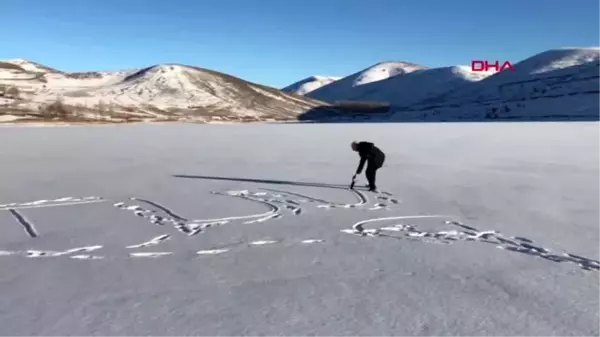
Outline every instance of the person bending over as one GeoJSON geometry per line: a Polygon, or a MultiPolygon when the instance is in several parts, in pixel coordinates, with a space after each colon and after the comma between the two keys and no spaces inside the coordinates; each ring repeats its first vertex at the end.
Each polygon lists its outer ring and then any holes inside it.
{"type": "Polygon", "coordinates": [[[376,172],[383,166],[385,159],[385,154],[377,147],[373,143],[364,141],[359,142],[355,141],[351,143],[352,150],[359,153],[360,161],[356,173],[353,177],[353,181],[362,171],[366,162],[367,166],[365,173],[368,183],[369,191],[376,191],[376,172]]]}

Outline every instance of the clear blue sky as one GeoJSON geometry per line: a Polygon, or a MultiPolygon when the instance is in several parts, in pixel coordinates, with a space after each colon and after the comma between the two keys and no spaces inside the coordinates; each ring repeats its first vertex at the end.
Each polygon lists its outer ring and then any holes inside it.
{"type": "Polygon", "coordinates": [[[599,46],[599,0],[501,0],[495,1],[473,0],[111,0],[0,0],[0,58],[27,58],[65,71],[114,70],[142,67],[164,62],[191,64],[224,72],[255,82],[280,87],[314,74],[344,76],[384,60],[408,61],[431,66],[469,64],[472,59],[509,60],[514,63],[540,51],[565,46],[599,46]]]}

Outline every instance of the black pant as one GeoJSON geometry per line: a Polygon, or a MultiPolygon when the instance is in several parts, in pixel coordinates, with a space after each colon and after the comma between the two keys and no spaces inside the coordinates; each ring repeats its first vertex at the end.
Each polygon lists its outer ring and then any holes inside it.
{"type": "Polygon", "coordinates": [[[376,173],[378,169],[382,167],[383,163],[383,159],[377,161],[373,160],[368,160],[367,165],[367,167],[365,173],[367,180],[369,184],[369,189],[376,189],[376,173]]]}

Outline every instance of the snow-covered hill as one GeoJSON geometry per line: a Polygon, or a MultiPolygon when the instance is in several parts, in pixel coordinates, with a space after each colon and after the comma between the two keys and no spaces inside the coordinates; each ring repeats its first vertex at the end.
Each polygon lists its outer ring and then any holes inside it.
{"type": "Polygon", "coordinates": [[[9,59],[2,62],[13,64],[18,66],[26,71],[40,73],[60,73],[60,71],[32,61],[23,59],[9,59]]]}
{"type": "MultiPolygon", "coordinates": [[[[424,69],[416,70],[410,73],[358,86],[347,85],[344,91],[338,83],[351,84],[355,79],[354,75],[344,78],[330,85],[325,86],[307,95],[333,102],[339,100],[370,101],[385,102],[391,104],[390,113],[383,116],[376,117],[364,116],[365,119],[410,120],[470,120],[495,119],[598,119],[599,109],[599,69],[600,47],[588,47],[584,48],[563,48],[546,51],[535,55],[513,65],[515,71],[490,72],[484,73],[471,71],[470,66],[460,66],[424,69]]],[[[317,114],[318,118],[340,118],[340,113],[330,114],[317,114]]]]}
{"type": "Polygon", "coordinates": [[[294,93],[300,95],[304,95],[317,89],[323,86],[327,85],[342,78],[340,77],[324,76],[320,76],[316,75],[304,79],[286,87],[280,90],[287,92],[294,93]]]}
{"type": "Polygon", "coordinates": [[[370,101],[385,102],[395,106],[405,106],[416,103],[428,98],[436,97],[450,90],[460,87],[465,84],[481,80],[492,74],[490,73],[484,73],[474,72],[467,66],[454,66],[450,67],[433,68],[417,70],[402,76],[396,76],[383,80],[355,87],[347,92],[347,95],[338,98],[338,100],[370,101]]]}
{"type": "Polygon", "coordinates": [[[0,61],[0,81],[5,80],[35,80],[38,76],[37,74],[31,73],[26,70],[20,66],[15,64],[3,61],[0,61]]]}
{"type": "Polygon", "coordinates": [[[279,119],[291,119],[315,106],[321,106],[325,103],[243,80],[226,74],[196,67],[178,64],[161,64],[141,69],[107,72],[66,73],[23,60],[10,60],[0,65],[0,96],[2,88],[18,88],[18,97],[5,95],[4,105],[0,105],[0,113],[5,112],[25,114],[42,109],[58,101],[63,105],[88,117],[99,114],[137,116],[141,118],[155,118],[213,120],[245,119],[252,120],[279,119]]]}
{"type": "MultiPolygon", "coordinates": [[[[83,118],[117,119],[224,120],[286,120],[357,119],[355,114],[342,107],[340,100],[348,107],[348,101],[381,102],[389,104],[389,114],[359,117],[359,120],[385,119],[394,121],[411,120],[554,119],[598,119],[600,47],[554,49],[543,52],[513,64],[516,71],[509,71],[480,73],[471,71],[470,66],[456,66],[433,68],[406,62],[383,62],[340,79],[330,77],[314,76],[280,90],[253,83],[225,74],[197,67],[178,64],[161,64],[145,68],[106,72],[67,73],[33,62],[20,59],[0,61],[0,112],[3,121],[17,116],[51,117],[57,114],[65,115],[67,110],[83,118]]],[[[354,106],[354,112],[364,108],[354,106]]]]}
{"type": "Polygon", "coordinates": [[[362,86],[391,78],[408,74],[420,70],[427,68],[417,64],[405,62],[381,62],[365,69],[324,86],[309,93],[306,96],[320,100],[331,102],[339,100],[346,100],[353,96],[353,93],[359,90],[362,86]]]}
{"type": "Polygon", "coordinates": [[[568,118],[577,118],[598,117],[599,109],[599,85],[600,47],[593,48],[567,48],[551,50],[537,54],[514,65],[515,71],[501,71],[481,81],[468,84],[457,88],[432,99],[425,100],[412,106],[407,110],[418,111],[414,118],[424,118],[423,113],[450,119],[486,119],[507,118],[511,119],[568,118]]]}

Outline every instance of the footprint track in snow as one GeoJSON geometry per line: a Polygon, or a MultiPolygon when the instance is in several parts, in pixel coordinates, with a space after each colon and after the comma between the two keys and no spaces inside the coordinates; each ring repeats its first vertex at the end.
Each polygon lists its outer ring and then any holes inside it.
{"type": "Polygon", "coordinates": [[[382,203],[378,203],[373,206],[374,207],[369,208],[369,210],[373,210],[386,209],[386,210],[388,209],[388,205],[382,203]]]}
{"type": "Polygon", "coordinates": [[[389,202],[393,204],[399,204],[399,201],[396,199],[389,197],[391,196],[386,196],[378,195],[376,198],[380,200],[389,202]]]}

